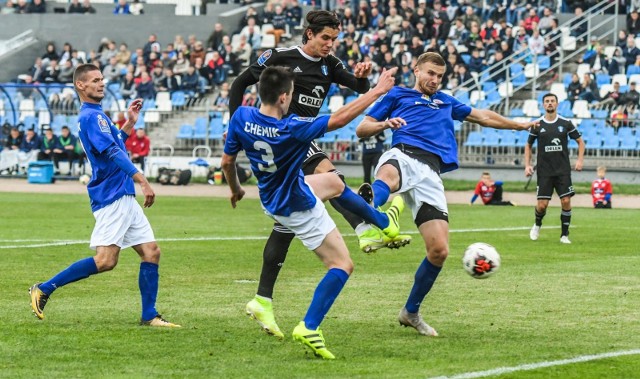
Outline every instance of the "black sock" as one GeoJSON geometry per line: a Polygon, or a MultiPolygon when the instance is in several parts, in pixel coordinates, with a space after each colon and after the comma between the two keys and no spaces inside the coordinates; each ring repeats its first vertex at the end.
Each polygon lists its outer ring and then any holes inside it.
{"type": "Polygon", "coordinates": [[[569,234],[569,229],[571,218],[571,213],[572,215],[571,209],[567,210],[562,210],[561,213],[561,220],[562,236],[568,236],[569,234]]]}
{"type": "Polygon", "coordinates": [[[285,228],[279,224],[276,224],[265,246],[263,253],[263,262],[260,280],[258,287],[257,295],[269,298],[273,298],[273,292],[276,280],[288,253],[288,249],[295,235],[295,233],[278,231],[285,228]]]}
{"type": "Polygon", "coordinates": [[[546,214],[546,210],[542,212],[539,212],[536,206],[535,211],[535,223],[537,226],[541,226],[542,224],[542,220],[546,214]]]}
{"type": "Polygon", "coordinates": [[[328,200],[333,207],[333,208],[341,214],[354,230],[355,230],[357,226],[363,222],[362,218],[349,211],[340,205],[335,198],[328,200]]]}

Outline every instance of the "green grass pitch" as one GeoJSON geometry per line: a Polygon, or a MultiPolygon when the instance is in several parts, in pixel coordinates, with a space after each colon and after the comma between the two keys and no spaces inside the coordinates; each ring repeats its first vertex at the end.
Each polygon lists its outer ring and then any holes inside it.
{"type": "MultiPolygon", "coordinates": [[[[92,254],[87,245],[93,225],[87,195],[0,194],[0,340],[0,378],[46,377],[163,378],[428,378],[570,359],[587,355],[640,350],[640,264],[637,210],[574,208],[570,245],[559,244],[560,209],[549,207],[539,241],[530,241],[527,233],[534,220],[532,207],[472,207],[460,205],[450,206],[450,255],[439,279],[421,307],[424,317],[442,336],[427,338],[397,324],[396,318],[407,297],[416,267],[424,256],[424,246],[408,213],[403,214],[402,229],[413,234],[414,242],[402,250],[383,250],[369,256],[358,251],[356,237],[343,219],[331,211],[349,246],[355,265],[354,273],[322,325],[329,348],[338,358],[328,363],[305,355],[305,350],[290,339],[291,330],[304,315],[315,286],[325,271],[318,259],[295,240],[275,291],[276,318],[288,338],[281,342],[261,332],[256,324],[244,315],[244,306],[255,293],[261,262],[262,249],[271,226],[256,200],[243,200],[234,211],[226,199],[202,198],[160,198],[147,213],[163,251],[158,309],[167,319],[184,325],[181,330],[159,330],[137,326],[140,304],[137,282],[139,259],[132,249],[123,250],[117,269],[67,286],[55,292],[45,310],[46,320],[38,321],[30,312],[27,289],[35,282],[46,280],[69,264],[92,254]],[[493,244],[502,255],[502,270],[487,280],[474,280],[463,271],[460,258],[467,244],[480,241],[493,244]]],[[[640,372],[640,351],[628,355],[508,372],[499,378],[633,378],[640,372]]]]}

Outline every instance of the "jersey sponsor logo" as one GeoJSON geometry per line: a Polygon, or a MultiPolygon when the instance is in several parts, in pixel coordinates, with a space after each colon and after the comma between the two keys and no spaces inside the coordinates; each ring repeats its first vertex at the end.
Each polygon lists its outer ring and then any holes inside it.
{"type": "Polygon", "coordinates": [[[551,142],[552,143],[555,145],[560,145],[561,142],[559,138],[555,137],[557,138],[553,138],[551,142]]]}
{"type": "Polygon", "coordinates": [[[279,132],[277,128],[271,127],[264,127],[258,124],[250,122],[245,122],[244,130],[245,132],[259,136],[264,136],[273,138],[276,137],[280,137],[279,132]]]}
{"type": "Polygon", "coordinates": [[[438,99],[434,99],[433,102],[435,104],[439,105],[443,105],[444,103],[444,102],[438,99]]]}
{"type": "Polygon", "coordinates": [[[297,116],[292,118],[295,120],[296,120],[304,122],[313,122],[315,119],[315,117],[307,117],[297,116]]]}
{"type": "Polygon", "coordinates": [[[261,55],[257,60],[257,63],[262,66],[264,66],[266,61],[272,56],[273,51],[270,48],[263,53],[261,55]]]}
{"type": "Polygon", "coordinates": [[[295,73],[302,73],[302,71],[299,66],[296,66],[294,70],[292,71],[295,73]]]}
{"type": "Polygon", "coordinates": [[[549,146],[545,146],[545,152],[554,152],[563,151],[563,147],[561,146],[556,146],[553,145],[549,146]]]}
{"type": "Polygon", "coordinates": [[[325,91],[323,87],[318,85],[319,86],[315,86],[313,90],[311,91],[314,95],[321,98],[325,91]]]}
{"type": "Polygon", "coordinates": [[[326,76],[328,75],[328,67],[326,65],[322,65],[321,68],[322,73],[326,76]]]}
{"type": "Polygon", "coordinates": [[[101,131],[105,133],[109,133],[111,132],[110,128],[109,123],[106,119],[101,116],[103,115],[98,114],[97,118],[99,127],[101,131]]]}
{"type": "Polygon", "coordinates": [[[300,94],[298,100],[299,104],[308,106],[316,108],[321,108],[323,100],[322,98],[316,98],[302,94],[300,94]]]}

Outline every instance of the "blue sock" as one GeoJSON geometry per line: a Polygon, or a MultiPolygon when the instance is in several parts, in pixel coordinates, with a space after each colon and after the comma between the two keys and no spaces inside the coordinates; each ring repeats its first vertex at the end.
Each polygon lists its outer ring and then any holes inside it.
{"type": "Polygon", "coordinates": [[[364,199],[352,191],[349,187],[345,186],[345,189],[341,195],[335,199],[340,205],[355,214],[359,216],[366,222],[374,225],[382,229],[383,229],[389,226],[389,220],[386,214],[375,209],[365,202],[364,199]]]}
{"type": "Polygon", "coordinates": [[[139,279],[139,286],[142,302],[142,320],[148,321],[159,315],[155,308],[156,301],[158,290],[159,275],[158,270],[158,265],[150,262],[143,262],[140,264],[139,279]]]}
{"type": "Polygon", "coordinates": [[[372,185],[373,190],[374,194],[373,206],[376,208],[386,203],[390,195],[390,188],[386,183],[381,180],[377,179],[372,185]]]}
{"type": "Polygon", "coordinates": [[[53,277],[48,281],[39,285],[40,290],[47,295],[51,295],[56,289],[65,285],[88,277],[97,273],[99,273],[93,257],[89,257],[74,263],[53,277]]]}
{"type": "Polygon", "coordinates": [[[405,307],[409,313],[414,313],[418,312],[420,305],[432,287],[442,268],[434,265],[425,258],[417,270],[415,275],[415,279],[413,287],[410,293],[405,307]]]}
{"type": "Polygon", "coordinates": [[[336,268],[331,268],[317,286],[313,298],[306,314],[303,320],[307,329],[313,330],[317,329],[337,297],[348,280],[349,276],[344,270],[336,268]]]}

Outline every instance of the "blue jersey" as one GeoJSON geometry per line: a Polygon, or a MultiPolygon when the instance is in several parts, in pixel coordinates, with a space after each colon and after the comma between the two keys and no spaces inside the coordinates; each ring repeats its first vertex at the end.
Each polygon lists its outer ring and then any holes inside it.
{"type": "Polygon", "coordinates": [[[383,121],[389,118],[401,117],[408,123],[393,131],[392,138],[392,145],[405,144],[413,146],[436,155],[441,159],[441,172],[448,172],[458,168],[457,144],[455,137],[454,124],[453,120],[463,121],[471,112],[472,108],[460,102],[453,97],[438,91],[430,97],[413,89],[401,87],[395,87],[377,101],[367,115],[379,121],[383,121]]]}
{"type": "Polygon", "coordinates": [[[274,215],[288,216],[293,212],[308,210],[314,207],[316,203],[315,197],[305,182],[301,167],[310,146],[310,142],[326,133],[329,116],[323,116],[315,118],[291,115],[281,120],[261,114],[257,108],[243,106],[238,108],[230,120],[224,152],[229,155],[235,155],[243,149],[250,161],[251,168],[258,181],[259,194],[263,207],[270,213],[274,215]]]}
{"type": "Polygon", "coordinates": [[[118,165],[108,158],[107,152],[110,148],[116,146],[126,152],[124,141],[129,135],[117,129],[111,121],[103,112],[100,104],[83,103],[78,117],[79,137],[92,169],[92,177],[87,187],[93,212],[103,208],[126,195],[135,195],[134,180],[120,169],[118,165]]]}

